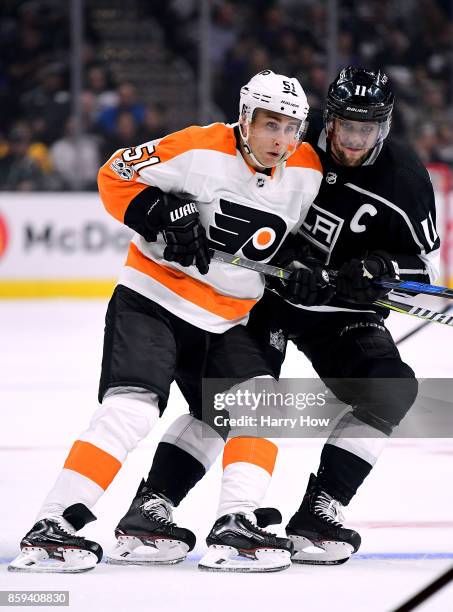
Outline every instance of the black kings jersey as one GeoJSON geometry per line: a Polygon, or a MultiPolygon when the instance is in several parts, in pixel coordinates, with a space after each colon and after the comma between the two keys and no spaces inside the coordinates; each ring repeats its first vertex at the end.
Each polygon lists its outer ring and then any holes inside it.
{"type": "MultiPolygon", "coordinates": [[[[319,155],[323,166],[323,178],[319,192],[308,212],[299,234],[302,243],[310,245],[311,252],[330,269],[339,269],[343,263],[352,258],[361,258],[371,251],[380,250],[388,252],[399,265],[401,279],[430,283],[435,281],[439,271],[439,251],[440,243],[436,228],[436,214],[433,188],[427,170],[409,147],[396,141],[388,139],[374,150],[369,159],[360,167],[347,167],[336,164],[329,154],[324,130],[308,133],[308,139],[319,155]]],[[[331,307],[313,307],[317,310],[331,310],[331,307]]]]}

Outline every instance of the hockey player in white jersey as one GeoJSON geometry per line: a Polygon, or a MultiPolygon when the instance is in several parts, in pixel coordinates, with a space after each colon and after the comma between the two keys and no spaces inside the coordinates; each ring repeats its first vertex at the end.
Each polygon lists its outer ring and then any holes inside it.
{"type": "MultiPolygon", "coordinates": [[[[299,227],[319,188],[322,177],[321,162],[311,146],[302,142],[308,108],[306,97],[298,81],[266,70],[258,74],[241,90],[241,112],[239,126],[217,123],[204,127],[193,126],[154,141],[116,151],[99,172],[99,191],[106,211],[135,231],[125,264],[107,310],[98,407],[87,430],[79,436],[70,451],[63,468],[37,516],[37,522],[21,541],[21,554],[10,563],[9,570],[24,571],[76,572],[92,569],[103,555],[100,545],[75,534],[94,517],[91,509],[114,478],[129,452],[147,435],[166,407],[171,382],[175,380],[191,404],[204,376],[246,379],[272,374],[261,348],[245,327],[250,310],[264,294],[264,278],[253,272],[210,260],[207,237],[214,246],[262,263],[270,260],[287,235],[299,227]]],[[[252,513],[262,498],[275,462],[276,446],[264,439],[233,439],[225,459],[230,463],[223,484],[223,510],[228,509],[228,548],[240,548],[246,556],[272,556],[261,565],[267,570],[288,567],[292,543],[259,530],[252,513]],[[236,481],[249,488],[246,505],[236,481]],[[248,464],[251,447],[258,451],[259,460],[248,464]]],[[[169,563],[181,560],[194,545],[196,536],[172,523],[169,501],[145,488],[138,491],[125,541],[124,558],[138,547],[145,548],[144,562],[169,563]]],[[[293,289],[303,297],[306,275],[296,274],[293,289]]]]}
{"type": "MultiPolygon", "coordinates": [[[[283,358],[285,333],[310,360],[317,373],[341,400],[353,407],[339,421],[323,448],[318,473],[311,475],[300,507],[291,518],[285,530],[296,546],[292,561],[311,564],[337,564],[346,562],[360,546],[360,534],[342,525],[342,508],[348,505],[372,469],[392,432],[409,410],[417,394],[417,381],[411,367],[403,361],[385,323],[388,312],[372,303],[388,291],[371,283],[370,276],[399,276],[405,280],[434,282],[439,254],[439,240],[435,228],[436,214],[433,190],[427,171],[408,146],[386,138],[389,132],[394,97],[387,76],[379,71],[348,67],[342,70],[329,89],[324,128],[321,117],[311,117],[307,140],[313,144],[323,162],[324,176],[320,190],[296,238],[277,253],[276,264],[284,266],[298,258],[310,266],[323,265],[339,270],[337,294],[327,305],[315,306],[318,288],[315,282],[300,305],[292,287],[274,279],[273,288],[279,295],[269,290],[252,312],[249,323],[257,337],[267,333],[267,338],[280,337],[267,354],[276,364],[283,358]],[[310,244],[310,260],[306,257],[310,244]]],[[[201,479],[216,457],[202,451],[202,444],[209,444],[209,437],[197,440],[198,423],[188,415],[170,426],[157,448],[145,486],[167,496],[176,507],[196,482],[201,479]],[[179,480],[174,476],[183,471],[186,478],[179,480]]]]}

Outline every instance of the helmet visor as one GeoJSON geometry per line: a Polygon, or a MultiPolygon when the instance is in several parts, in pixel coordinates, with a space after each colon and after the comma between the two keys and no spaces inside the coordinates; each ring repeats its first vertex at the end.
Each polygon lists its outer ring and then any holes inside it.
{"type": "Polygon", "coordinates": [[[283,114],[263,109],[257,108],[253,114],[253,118],[248,127],[249,140],[254,141],[255,145],[263,146],[264,148],[275,147],[282,150],[286,154],[293,154],[302,141],[306,132],[306,122],[283,114]]]}
{"type": "Polygon", "coordinates": [[[333,115],[327,116],[326,127],[327,135],[329,139],[333,139],[343,147],[354,150],[366,150],[371,149],[384,140],[389,133],[390,123],[390,117],[383,122],[373,121],[358,121],[343,118],[333,115]]]}

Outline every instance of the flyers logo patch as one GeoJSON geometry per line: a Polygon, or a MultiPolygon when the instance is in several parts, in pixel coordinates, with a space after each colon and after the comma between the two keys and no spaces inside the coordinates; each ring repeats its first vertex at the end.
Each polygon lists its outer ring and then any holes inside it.
{"type": "Polygon", "coordinates": [[[269,258],[278,247],[286,233],[287,229],[286,223],[277,215],[225,200],[220,199],[220,212],[216,212],[214,220],[215,224],[210,226],[209,237],[215,248],[231,253],[236,253],[241,250],[244,256],[252,261],[261,261],[269,258]]]}

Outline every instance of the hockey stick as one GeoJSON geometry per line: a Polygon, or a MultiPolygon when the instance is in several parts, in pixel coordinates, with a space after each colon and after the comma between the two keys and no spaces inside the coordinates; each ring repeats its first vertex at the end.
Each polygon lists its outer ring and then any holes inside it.
{"type": "MultiPolygon", "coordinates": [[[[453,289],[447,287],[434,285],[412,281],[401,281],[394,279],[380,279],[378,280],[372,280],[374,284],[394,290],[398,290],[406,292],[430,295],[449,299],[453,299],[453,289]]],[[[289,278],[290,271],[278,267],[251,261],[216,250],[211,250],[214,259],[252,269],[267,275],[276,276],[280,278],[289,278]],[[233,262],[232,258],[237,260],[233,262]]],[[[329,275],[335,274],[335,271],[328,270],[329,275]]]]}
{"type": "MultiPolygon", "coordinates": [[[[211,258],[214,260],[242,267],[256,271],[269,276],[273,276],[282,279],[288,279],[292,272],[289,270],[268,264],[264,264],[260,262],[254,262],[236,255],[229,254],[218,250],[210,249],[211,258]]],[[[381,299],[372,303],[374,304],[402,314],[408,314],[423,319],[451,326],[453,326],[453,316],[449,316],[426,308],[411,304],[407,304],[389,299],[381,299]]]]}
{"type": "Polygon", "coordinates": [[[214,249],[210,249],[210,254],[212,259],[222,262],[253,270],[268,276],[273,276],[282,279],[288,279],[292,271],[272,265],[259,262],[255,262],[244,258],[214,249]]]}
{"type": "MultiPolygon", "coordinates": [[[[410,331],[405,334],[400,338],[395,341],[396,345],[399,345],[407,340],[419,332],[423,330],[423,329],[432,322],[429,320],[425,320],[420,324],[410,331]]],[[[453,308],[453,304],[449,303],[439,313],[443,315],[453,308]]]]}
{"type": "Polygon", "coordinates": [[[380,300],[377,300],[372,304],[385,307],[393,311],[414,316],[423,319],[427,322],[435,322],[451,326],[453,326],[453,316],[449,316],[441,312],[437,312],[417,305],[404,303],[388,299],[384,299],[380,300]]]}
{"type": "Polygon", "coordinates": [[[292,271],[272,265],[259,262],[255,262],[244,258],[214,249],[210,249],[210,254],[212,259],[222,262],[253,270],[268,276],[273,276],[282,279],[288,279],[292,271]]]}
{"type": "Polygon", "coordinates": [[[447,571],[410,599],[393,611],[394,612],[409,612],[413,610],[442,588],[453,580],[453,566],[447,571]]]}
{"type": "Polygon", "coordinates": [[[434,285],[412,281],[401,281],[394,279],[381,279],[377,280],[372,280],[374,284],[390,289],[413,293],[425,294],[449,299],[453,299],[453,289],[447,287],[434,285]]]}

